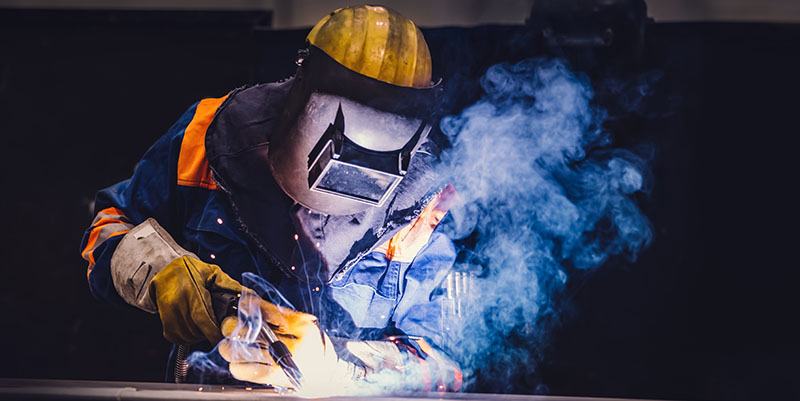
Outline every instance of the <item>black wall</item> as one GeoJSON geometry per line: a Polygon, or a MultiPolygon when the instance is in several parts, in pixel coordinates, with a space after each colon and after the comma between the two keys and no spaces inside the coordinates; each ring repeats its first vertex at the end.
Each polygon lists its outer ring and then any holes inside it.
{"type": "MultiPolygon", "coordinates": [[[[652,158],[651,193],[638,199],[655,226],[655,243],[634,263],[616,259],[600,270],[572,276],[561,303],[564,309],[538,371],[513,384],[514,391],[575,395],[692,399],[790,399],[800,397],[800,331],[796,326],[798,301],[794,194],[800,60],[800,26],[792,24],[651,24],[643,62],[626,70],[586,67],[598,92],[597,102],[618,116],[608,123],[619,145],[652,158]],[[618,82],[644,81],[649,95],[638,107],[624,111],[629,90],[618,82]]],[[[0,290],[4,315],[0,377],[19,377],[109,380],[162,380],[167,349],[157,317],[105,306],[92,298],[85,280],[86,263],[79,256],[80,237],[91,220],[90,203],[96,190],[128,177],[139,158],[188,106],[202,97],[217,97],[240,85],[277,80],[293,73],[295,50],[303,44],[305,30],[269,31],[269,14],[257,13],[113,12],[19,11],[0,10],[0,127],[3,193],[2,267],[0,290]]],[[[425,29],[434,60],[434,76],[445,76],[449,97],[446,106],[454,113],[480,96],[476,79],[490,64],[542,54],[523,26],[425,29]]],[[[479,390],[494,391],[500,387],[483,377],[479,390]]]]}

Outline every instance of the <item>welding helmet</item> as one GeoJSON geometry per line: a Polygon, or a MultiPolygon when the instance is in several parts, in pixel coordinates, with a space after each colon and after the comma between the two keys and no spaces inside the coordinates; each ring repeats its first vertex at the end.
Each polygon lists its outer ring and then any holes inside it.
{"type": "Polygon", "coordinates": [[[355,6],[334,11],[316,24],[307,37],[308,48],[299,52],[298,67],[276,135],[270,140],[269,159],[273,175],[283,191],[299,204],[323,214],[336,215],[354,214],[370,207],[380,207],[389,199],[408,170],[411,161],[419,146],[426,138],[433,124],[432,110],[436,109],[442,89],[440,84],[431,85],[431,63],[429,50],[421,32],[412,21],[387,8],[368,6],[355,6]]]}

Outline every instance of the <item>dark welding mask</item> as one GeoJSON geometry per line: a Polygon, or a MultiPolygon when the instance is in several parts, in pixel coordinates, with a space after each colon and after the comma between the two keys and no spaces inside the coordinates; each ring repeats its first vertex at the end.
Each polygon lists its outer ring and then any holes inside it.
{"type": "Polygon", "coordinates": [[[407,171],[416,151],[431,130],[432,112],[436,107],[442,90],[439,84],[426,88],[417,88],[395,85],[362,75],[340,64],[318,48],[312,46],[301,54],[300,67],[293,83],[277,135],[272,138],[269,153],[271,169],[276,180],[286,194],[305,207],[324,214],[341,215],[357,213],[369,207],[380,207],[390,198],[407,171]]]}

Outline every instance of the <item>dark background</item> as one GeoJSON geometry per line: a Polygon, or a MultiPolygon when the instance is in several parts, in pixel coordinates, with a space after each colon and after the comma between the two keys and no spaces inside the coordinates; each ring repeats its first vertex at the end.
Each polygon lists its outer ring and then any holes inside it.
{"type": "MultiPolygon", "coordinates": [[[[649,194],[640,197],[640,204],[653,223],[656,239],[635,263],[615,259],[599,270],[572,275],[562,299],[563,311],[538,370],[510,386],[513,392],[597,396],[690,399],[800,399],[800,331],[795,323],[798,318],[795,195],[800,79],[800,25],[711,23],[649,24],[643,58],[637,65],[612,69],[576,62],[576,67],[589,74],[598,93],[597,103],[613,112],[608,125],[619,145],[650,157],[652,173],[649,194]],[[631,107],[632,92],[648,95],[631,107]]],[[[0,377],[162,381],[169,346],[160,336],[160,324],[156,316],[109,307],[92,298],[85,280],[86,262],[80,258],[80,237],[92,218],[90,207],[95,191],[128,177],[140,157],[189,105],[204,97],[218,97],[241,85],[277,80],[293,74],[296,49],[302,45],[307,30],[271,31],[268,12],[188,12],[0,10],[0,127],[3,193],[2,270],[0,293],[4,315],[0,377]]],[[[490,64],[544,54],[523,26],[424,29],[433,58],[434,76],[445,76],[449,96],[445,108],[454,113],[479,97],[477,79],[490,64]]],[[[497,388],[484,380],[484,392],[497,388]]]]}

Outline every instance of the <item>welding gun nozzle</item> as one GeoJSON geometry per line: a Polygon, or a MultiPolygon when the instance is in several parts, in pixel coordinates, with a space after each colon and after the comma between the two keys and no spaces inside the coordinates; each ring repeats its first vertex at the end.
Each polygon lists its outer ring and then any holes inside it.
{"type": "Polygon", "coordinates": [[[293,360],[290,352],[284,343],[280,341],[277,341],[270,344],[270,353],[275,362],[280,366],[296,389],[299,389],[302,385],[302,376],[298,367],[293,360]]]}
{"type": "Polygon", "coordinates": [[[293,360],[291,353],[284,343],[277,339],[277,337],[269,327],[265,321],[260,328],[269,342],[269,348],[270,354],[275,362],[280,366],[289,379],[293,386],[298,390],[302,385],[302,376],[298,367],[293,360]]]}

